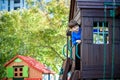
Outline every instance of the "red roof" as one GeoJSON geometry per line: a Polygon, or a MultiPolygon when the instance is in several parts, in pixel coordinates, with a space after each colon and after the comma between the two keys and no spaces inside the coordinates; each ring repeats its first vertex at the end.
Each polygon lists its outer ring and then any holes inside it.
{"type": "Polygon", "coordinates": [[[16,56],[9,61],[5,64],[5,68],[7,66],[17,58],[19,58],[25,62],[30,66],[39,71],[43,73],[47,73],[54,74],[56,72],[51,71],[43,64],[37,61],[31,57],[18,55],[16,56]]]}

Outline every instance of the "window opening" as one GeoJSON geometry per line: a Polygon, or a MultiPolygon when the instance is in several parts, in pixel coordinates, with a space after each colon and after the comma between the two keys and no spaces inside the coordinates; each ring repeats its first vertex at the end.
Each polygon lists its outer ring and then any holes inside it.
{"type": "Polygon", "coordinates": [[[20,72],[20,76],[23,76],[22,72],[21,74],[20,72]]]}
{"type": "Polygon", "coordinates": [[[14,10],[16,10],[20,8],[21,7],[14,7],[14,10]]]}
{"type": "Polygon", "coordinates": [[[21,71],[24,69],[20,68],[20,72],[21,71]]]}
{"type": "Polygon", "coordinates": [[[8,0],[8,11],[10,11],[10,0],[8,0]]]}
{"type": "Polygon", "coordinates": [[[13,76],[18,76],[17,73],[13,73],[16,75],[13,76]]]}
{"type": "Polygon", "coordinates": [[[102,44],[107,43],[108,45],[109,41],[108,32],[109,32],[108,27],[108,22],[93,22],[93,44],[102,44]]]}
{"type": "Polygon", "coordinates": [[[14,0],[14,3],[20,3],[20,0],[14,0]]]}
{"type": "Polygon", "coordinates": [[[17,70],[17,68],[14,68],[15,73],[17,70]]]}

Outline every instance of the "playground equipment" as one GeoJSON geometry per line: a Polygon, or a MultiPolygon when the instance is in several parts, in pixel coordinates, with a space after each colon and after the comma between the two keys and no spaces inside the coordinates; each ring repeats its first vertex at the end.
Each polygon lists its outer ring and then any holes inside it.
{"type": "Polygon", "coordinates": [[[80,25],[81,23],[82,31],[82,42],[79,47],[76,44],[76,47],[71,45],[70,39],[71,41],[71,35],[67,35],[67,42],[66,46],[64,46],[63,50],[63,54],[64,54],[66,58],[61,69],[61,73],[59,79],[60,80],[67,80],[69,76],[69,79],[72,80],[83,80],[81,79],[88,80],[94,80],[92,79],[99,80],[116,80],[114,79],[119,80],[120,78],[120,48],[119,50],[120,44],[120,0],[71,0],[70,11],[69,17],[69,21],[72,19],[76,20],[80,25]],[[64,48],[66,48],[66,54],[64,48]]]}

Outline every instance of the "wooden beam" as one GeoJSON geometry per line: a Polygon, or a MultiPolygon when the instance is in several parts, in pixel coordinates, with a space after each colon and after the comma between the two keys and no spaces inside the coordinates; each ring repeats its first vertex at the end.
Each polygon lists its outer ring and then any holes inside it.
{"type": "Polygon", "coordinates": [[[73,20],[74,13],[75,1],[77,0],[71,0],[70,5],[70,9],[69,18],[69,22],[72,18],[73,20]]]}

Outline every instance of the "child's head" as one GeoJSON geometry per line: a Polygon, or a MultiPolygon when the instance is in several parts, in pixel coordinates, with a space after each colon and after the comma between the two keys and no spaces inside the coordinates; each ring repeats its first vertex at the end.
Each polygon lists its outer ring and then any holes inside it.
{"type": "Polygon", "coordinates": [[[77,21],[73,20],[71,20],[68,25],[72,32],[73,31],[75,32],[79,31],[79,23],[78,25],[77,21]]]}

